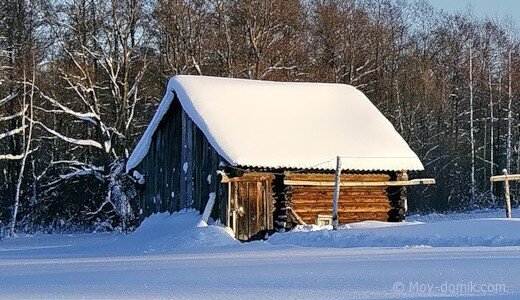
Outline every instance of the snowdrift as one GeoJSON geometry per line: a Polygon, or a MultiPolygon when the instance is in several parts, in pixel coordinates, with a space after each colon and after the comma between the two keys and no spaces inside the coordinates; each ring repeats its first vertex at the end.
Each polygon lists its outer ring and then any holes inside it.
{"type": "Polygon", "coordinates": [[[266,242],[247,243],[243,244],[234,239],[229,228],[207,224],[201,220],[201,216],[195,211],[191,210],[172,214],[165,213],[154,215],[144,221],[140,227],[133,233],[125,237],[116,244],[128,250],[132,249],[139,253],[156,253],[180,250],[201,251],[206,251],[212,248],[225,246],[235,248],[246,245],[250,248],[287,245],[288,246],[349,248],[357,247],[449,247],[486,246],[490,247],[511,246],[520,246],[520,219],[485,218],[475,219],[445,220],[434,222],[423,222],[417,221],[394,223],[368,221],[341,226],[339,230],[333,232],[330,226],[319,227],[314,225],[300,226],[290,232],[273,234],[266,242]]]}
{"type": "Polygon", "coordinates": [[[170,252],[183,249],[197,250],[201,251],[207,248],[227,246],[240,244],[240,242],[233,238],[229,229],[221,226],[207,224],[201,220],[201,216],[196,210],[188,210],[172,214],[168,213],[155,214],[145,219],[136,231],[113,242],[108,248],[113,252],[133,253],[137,254],[146,253],[157,253],[170,252]]]}
{"type": "Polygon", "coordinates": [[[190,210],[172,214],[166,213],[156,214],[146,219],[136,231],[113,242],[109,252],[132,253],[199,252],[212,251],[216,248],[231,248],[235,250],[241,249],[245,246],[249,249],[287,246],[348,248],[361,247],[462,247],[485,246],[489,247],[520,246],[520,218],[507,219],[494,218],[465,219],[468,216],[446,215],[437,222],[429,219],[436,219],[431,216],[420,217],[415,216],[414,220],[431,220],[426,222],[418,221],[412,221],[397,223],[393,223],[374,221],[368,221],[341,226],[339,230],[333,232],[331,226],[320,227],[315,225],[299,226],[293,231],[282,233],[275,233],[266,242],[241,243],[233,238],[233,234],[229,228],[215,225],[207,225],[196,211],[190,210]]]}
{"type": "Polygon", "coordinates": [[[332,231],[331,227],[301,226],[292,232],[281,234],[275,234],[271,236],[268,242],[273,245],[295,245],[309,247],[334,247],[338,248],[357,247],[409,247],[420,246],[443,247],[486,246],[492,247],[505,246],[520,246],[520,219],[505,219],[491,218],[489,219],[480,219],[445,221],[431,223],[413,222],[391,223],[372,221],[368,221],[342,226],[338,231],[332,231]]]}
{"type": "MultiPolygon", "coordinates": [[[[418,221],[427,223],[443,221],[447,221],[471,219],[505,218],[505,210],[496,208],[488,208],[486,209],[480,209],[463,212],[441,213],[437,213],[421,214],[411,215],[406,217],[407,221],[418,221]]],[[[512,216],[516,217],[520,216],[520,208],[512,208],[512,216]]]]}
{"type": "Polygon", "coordinates": [[[99,233],[92,234],[54,235],[39,234],[35,236],[24,236],[0,240],[0,254],[11,257],[30,254],[35,257],[54,255],[58,257],[130,255],[153,254],[221,252],[231,251],[280,250],[298,247],[331,248],[382,247],[402,248],[433,247],[493,247],[520,246],[520,218],[515,219],[491,218],[467,219],[469,217],[500,215],[501,212],[488,211],[481,213],[467,214],[413,216],[414,221],[395,223],[368,221],[341,226],[339,230],[333,232],[331,227],[301,226],[290,232],[273,234],[267,241],[259,241],[248,243],[242,243],[233,238],[232,232],[227,228],[215,225],[209,225],[202,221],[199,213],[193,210],[189,210],[172,214],[166,213],[156,214],[146,219],[136,231],[128,235],[99,233]]]}

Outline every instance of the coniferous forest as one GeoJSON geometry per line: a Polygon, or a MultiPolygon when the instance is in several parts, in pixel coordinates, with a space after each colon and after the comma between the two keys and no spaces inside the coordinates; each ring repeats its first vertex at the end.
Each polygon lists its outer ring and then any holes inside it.
{"type": "MultiPolygon", "coordinates": [[[[470,12],[450,13],[436,10],[425,1],[356,0],[12,0],[0,2],[0,222],[1,234],[16,232],[87,230],[124,230],[135,225],[140,212],[133,200],[136,192],[131,178],[125,174],[125,161],[145,129],[165,91],[169,77],[179,74],[193,74],[284,81],[336,82],[350,84],[363,91],[391,122],[422,160],[426,170],[420,176],[435,177],[438,185],[411,189],[409,207],[412,213],[442,212],[504,206],[501,184],[490,184],[489,177],[506,169],[511,173],[520,173],[520,69],[518,29],[512,21],[505,19],[479,19],[470,12]]],[[[517,206],[520,199],[520,185],[511,184],[513,206],[517,206]]]]}

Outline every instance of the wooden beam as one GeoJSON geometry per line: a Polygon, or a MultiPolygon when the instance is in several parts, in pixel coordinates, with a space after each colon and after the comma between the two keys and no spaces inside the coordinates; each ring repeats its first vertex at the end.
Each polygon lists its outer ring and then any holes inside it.
{"type": "Polygon", "coordinates": [[[225,172],[221,171],[217,171],[217,174],[221,175],[222,179],[221,177],[221,183],[228,183],[232,181],[230,179],[225,172]]]}
{"type": "MultiPolygon", "coordinates": [[[[425,179],[415,179],[403,181],[395,181],[373,182],[340,182],[340,186],[345,187],[366,187],[389,186],[406,186],[427,185],[431,185],[436,184],[435,179],[427,178],[425,179]]],[[[308,181],[288,180],[284,180],[284,185],[305,186],[327,186],[334,187],[335,183],[334,181],[308,181]]]]}
{"type": "Polygon", "coordinates": [[[253,181],[260,181],[265,180],[274,179],[274,175],[272,173],[254,172],[245,173],[243,176],[237,177],[229,177],[226,173],[222,171],[220,171],[216,172],[222,176],[220,183],[240,182],[253,181]]]}
{"type": "Polygon", "coordinates": [[[294,210],[290,209],[290,212],[295,219],[299,224],[300,225],[307,225],[307,224],[294,210]]]}
{"type": "Polygon", "coordinates": [[[490,177],[490,181],[493,182],[500,182],[508,180],[509,181],[513,181],[520,180],[520,174],[509,174],[507,175],[498,175],[490,177]]]}

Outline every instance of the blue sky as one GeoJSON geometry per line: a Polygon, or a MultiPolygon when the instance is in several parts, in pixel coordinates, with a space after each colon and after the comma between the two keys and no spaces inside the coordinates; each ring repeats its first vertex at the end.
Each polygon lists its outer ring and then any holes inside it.
{"type": "Polygon", "coordinates": [[[497,16],[501,19],[509,16],[517,26],[520,24],[520,0],[428,0],[434,7],[442,9],[446,11],[465,11],[470,4],[473,9],[474,15],[480,18],[497,16]]]}

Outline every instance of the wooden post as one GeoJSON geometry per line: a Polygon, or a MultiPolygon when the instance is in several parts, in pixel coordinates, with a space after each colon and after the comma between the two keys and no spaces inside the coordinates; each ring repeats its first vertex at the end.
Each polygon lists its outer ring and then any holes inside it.
{"type": "Polygon", "coordinates": [[[337,230],[338,224],[338,205],[340,189],[341,167],[341,159],[338,155],[337,157],[336,166],[335,177],[335,181],[333,199],[332,220],[333,230],[337,230]]]}
{"type": "Polygon", "coordinates": [[[505,178],[504,182],[504,186],[506,205],[506,218],[511,218],[511,202],[510,195],[509,182],[507,169],[504,169],[503,172],[505,178]]]}

